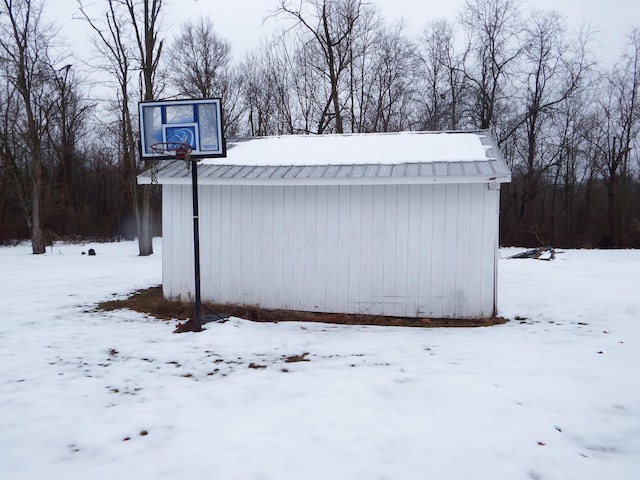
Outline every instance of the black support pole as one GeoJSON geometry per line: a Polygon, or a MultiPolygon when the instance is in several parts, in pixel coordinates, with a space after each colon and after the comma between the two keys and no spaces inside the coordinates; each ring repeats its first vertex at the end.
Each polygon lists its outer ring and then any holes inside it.
{"type": "Polygon", "coordinates": [[[191,170],[192,192],[193,230],[194,262],[194,278],[195,302],[192,317],[184,323],[177,326],[175,333],[190,332],[201,332],[203,324],[214,321],[226,321],[229,315],[223,315],[211,312],[207,315],[203,314],[203,308],[201,294],[200,244],[199,225],[198,177],[197,167],[198,163],[197,160],[190,159],[189,163],[191,170]]]}
{"type": "Polygon", "coordinates": [[[198,191],[197,161],[190,159],[191,175],[192,179],[193,225],[194,264],[194,274],[195,302],[192,317],[186,322],[180,325],[176,328],[175,333],[190,332],[198,332],[202,331],[202,314],[201,291],[200,266],[199,224],[198,191]]]}
{"type": "Polygon", "coordinates": [[[195,292],[195,302],[194,311],[192,319],[194,331],[200,331],[202,326],[201,315],[202,310],[201,299],[200,263],[199,228],[198,188],[197,165],[197,161],[191,161],[192,179],[193,216],[193,229],[194,251],[194,270],[195,292]]]}

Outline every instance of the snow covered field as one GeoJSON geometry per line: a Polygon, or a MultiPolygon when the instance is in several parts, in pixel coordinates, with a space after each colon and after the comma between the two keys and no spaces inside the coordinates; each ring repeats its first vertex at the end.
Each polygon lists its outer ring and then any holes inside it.
{"type": "MultiPolygon", "coordinates": [[[[138,257],[136,243],[56,245],[43,256],[30,255],[30,246],[0,248],[0,478],[7,479],[437,479],[600,479],[633,480],[640,476],[640,251],[567,251],[551,262],[501,259],[499,265],[499,313],[514,320],[502,326],[472,329],[421,329],[290,323],[256,324],[235,318],[223,324],[209,324],[203,333],[173,335],[174,323],[161,322],[130,311],[94,312],[95,303],[161,282],[161,244],[158,239],[153,257],[138,257]],[[80,255],[93,246],[98,256],[80,255]]],[[[520,250],[502,249],[503,257],[520,250]]]]}

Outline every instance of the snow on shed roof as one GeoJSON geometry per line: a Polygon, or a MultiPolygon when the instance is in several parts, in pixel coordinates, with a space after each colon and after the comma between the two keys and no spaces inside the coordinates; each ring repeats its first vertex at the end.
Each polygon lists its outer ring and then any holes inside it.
{"type": "MultiPolygon", "coordinates": [[[[295,135],[247,138],[227,141],[227,158],[202,159],[198,164],[199,184],[312,184],[361,183],[415,183],[510,182],[510,172],[488,130],[468,132],[412,132],[330,135],[295,135]]],[[[182,161],[167,161],[160,164],[156,176],[159,184],[172,184],[189,183],[191,178],[182,161]]],[[[151,183],[151,174],[148,170],[138,177],[139,183],[151,183]]]]}

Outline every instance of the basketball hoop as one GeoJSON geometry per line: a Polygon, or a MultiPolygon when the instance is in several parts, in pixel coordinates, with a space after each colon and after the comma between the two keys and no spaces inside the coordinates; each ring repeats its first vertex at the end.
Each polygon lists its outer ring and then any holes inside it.
{"type": "Polygon", "coordinates": [[[200,268],[198,195],[197,168],[199,159],[226,157],[226,144],[223,133],[222,122],[222,98],[213,99],[192,99],[139,102],[140,142],[140,157],[143,162],[151,162],[151,184],[158,183],[157,175],[162,160],[185,160],[187,170],[191,170],[191,184],[193,207],[193,229],[194,291],[195,297],[193,313],[190,320],[177,328],[175,332],[200,331],[203,323],[226,318],[220,315],[202,315],[200,268]],[[156,140],[164,140],[156,143],[150,143],[156,140]]]}
{"type": "MultiPolygon", "coordinates": [[[[188,143],[176,142],[159,142],[150,145],[151,149],[157,157],[166,158],[173,158],[179,160],[184,160],[186,165],[187,170],[189,170],[191,166],[191,159],[190,155],[193,147],[188,143]]],[[[157,165],[153,165],[151,174],[152,178],[152,183],[157,180],[156,176],[157,172],[157,165]]]]}
{"type": "Polygon", "coordinates": [[[192,150],[192,146],[190,144],[179,142],[160,142],[150,145],[151,150],[158,156],[171,157],[180,160],[190,160],[190,154],[192,150]]]}

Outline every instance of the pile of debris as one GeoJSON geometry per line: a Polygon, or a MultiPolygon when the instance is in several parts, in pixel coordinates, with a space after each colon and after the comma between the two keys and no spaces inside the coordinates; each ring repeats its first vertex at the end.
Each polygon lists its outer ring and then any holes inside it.
{"type": "Polygon", "coordinates": [[[515,259],[532,259],[549,261],[555,259],[556,253],[561,253],[556,251],[553,247],[547,246],[542,247],[538,247],[534,249],[527,250],[524,252],[522,252],[506,258],[515,259]]]}

